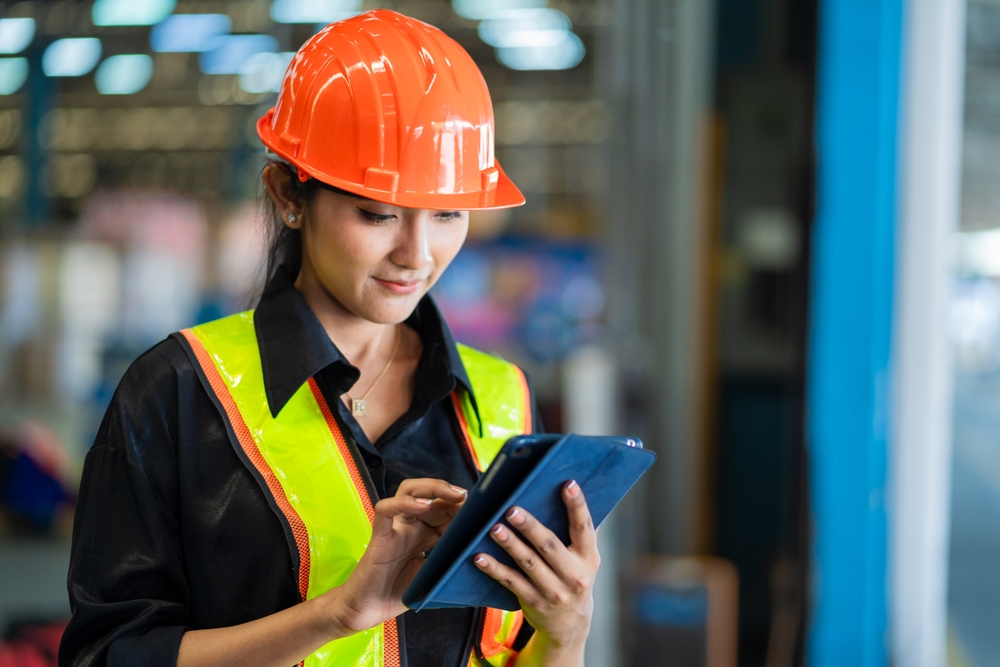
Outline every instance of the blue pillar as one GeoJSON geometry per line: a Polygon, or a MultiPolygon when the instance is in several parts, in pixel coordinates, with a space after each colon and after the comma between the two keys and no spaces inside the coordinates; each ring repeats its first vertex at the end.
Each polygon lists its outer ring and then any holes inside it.
{"type": "Polygon", "coordinates": [[[887,664],[887,531],[886,506],[887,437],[897,179],[897,140],[903,0],[820,0],[817,117],[818,190],[813,250],[808,398],[808,435],[813,518],[813,605],[808,643],[808,664],[813,667],[882,667],[887,664]]]}

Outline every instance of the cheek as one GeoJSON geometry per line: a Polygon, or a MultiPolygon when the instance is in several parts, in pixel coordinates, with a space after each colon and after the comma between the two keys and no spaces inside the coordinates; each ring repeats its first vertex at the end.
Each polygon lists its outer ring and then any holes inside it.
{"type": "Polygon", "coordinates": [[[317,235],[316,248],[321,255],[315,259],[324,266],[324,270],[328,275],[335,274],[351,282],[358,276],[355,274],[367,273],[370,268],[378,264],[384,253],[383,240],[376,235],[371,234],[369,230],[347,221],[339,224],[335,223],[324,226],[317,235]]]}
{"type": "Polygon", "coordinates": [[[467,219],[461,222],[455,221],[447,227],[445,232],[438,236],[432,250],[435,261],[435,276],[439,276],[444,271],[461,249],[467,236],[468,224],[467,219]]]}

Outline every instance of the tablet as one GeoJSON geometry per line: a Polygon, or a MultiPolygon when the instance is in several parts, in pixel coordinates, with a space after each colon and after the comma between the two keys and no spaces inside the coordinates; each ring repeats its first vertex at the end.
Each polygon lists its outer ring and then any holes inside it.
{"type": "Polygon", "coordinates": [[[599,525],[655,460],[655,453],[643,449],[640,440],[632,438],[540,434],[513,437],[507,441],[469,495],[464,505],[428,556],[403,596],[404,605],[416,610],[451,607],[489,607],[510,610],[520,609],[516,596],[479,569],[471,559],[482,551],[513,567],[517,567],[507,553],[489,537],[489,530],[498,522],[506,522],[502,515],[514,504],[523,507],[552,530],[565,544],[569,543],[568,515],[561,493],[565,482],[576,479],[585,495],[595,526],[599,525]]]}

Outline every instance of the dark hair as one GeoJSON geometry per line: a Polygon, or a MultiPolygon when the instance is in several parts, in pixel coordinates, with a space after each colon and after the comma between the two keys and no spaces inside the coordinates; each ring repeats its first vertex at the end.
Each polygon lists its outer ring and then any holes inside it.
{"type": "MultiPolygon", "coordinates": [[[[294,229],[288,226],[272,198],[259,180],[260,200],[263,211],[267,246],[265,278],[265,284],[270,281],[279,268],[284,265],[288,266],[294,275],[298,274],[302,264],[302,241],[300,229],[294,229]]],[[[308,208],[320,187],[319,182],[311,178],[304,182],[300,181],[295,168],[279,160],[270,159],[263,168],[261,174],[270,166],[283,170],[290,176],[291,198],[295,200],[303,210],[308,208]]]]}
{"type": "MultiPolygon", "coordinates": [[[[284,265],[288,266],[295,276],[300,271],[302,263],[302,242],[300,229],[294,229],[288,226],[278,210],[276,205],[263,186],[261,177],[258,181],[259,192],[258,197],[264,212],[265,231],[268,245],[265,283],[270,280],[279,268],[284,265]]],[[[334,193],[360,200],[367,200],[364,196],[352,193],[310,177],[304,182],[299,179],[297,169],[293,166],[279,160],[270,159],[262,170],[272,166],[285,171],[290,177],[291,198],[296,201],[304,212],[309,208],[319,189],[324,189],[334,193]]]]}

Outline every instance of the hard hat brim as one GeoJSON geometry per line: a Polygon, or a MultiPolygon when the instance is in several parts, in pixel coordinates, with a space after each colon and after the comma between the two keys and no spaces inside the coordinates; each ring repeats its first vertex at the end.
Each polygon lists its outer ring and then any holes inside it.
{"type": "Polygon", "coordinates": [[[448,211],[492,210],[518,207],[525,203],[525,197],[505,172],[498,162],[494,162],[498,172],[497,186],[493,190],[458,193],[418,193],[402,191],[390,192],[366,187],[360,184],[317,172],[302,164],[291,155],[279,148],[266,114],[257,122],[257,131],[260,139],[268,149],[283,160],[295,166],[299,171],[326,184],[353,194],[375,201],[405,208],[448,211]]]}

